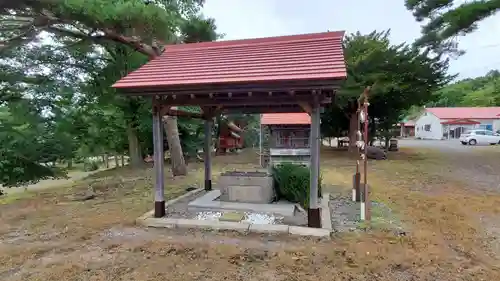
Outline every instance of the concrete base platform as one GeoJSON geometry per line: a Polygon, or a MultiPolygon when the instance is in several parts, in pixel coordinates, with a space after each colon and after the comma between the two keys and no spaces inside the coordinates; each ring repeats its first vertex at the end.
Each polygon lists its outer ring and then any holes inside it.
{"type": "MultiPolygon", "coordinates": [[[[328,206],[330,195],[325,193],[321,202],[322,228],[313,228],[280,224],[259,224],[244,222],[236,222],[213,220],[183,219],[177,218],[153,218],[153,211],[147,212],[136,220],[137,223],[148,227],[165,228],[188,228],[201,229],[224,230],[231,230],[246,233],[250,232],[254,233],[273,234],[287,234],[303,236],[308,236],[326,238],[330,238],[332,232],[330,216],[331,216],[328,206]]],[[[166,202],[166,207],[175,203],[180,200],[194,194],[200,193],[204,189],[197,189],[172,200],[166,202]]],[[[218,198],[217,192],[210,192],[190,203],[194,202],[202,198],[201,203],[205,202],[210,198],[214,199],[218,198]]],[[[258,209],[254,209],[249,211],[263,211],[260,205],[276,205],[274,211],[287,212],[289,215],[290,209],[280,211],[278,207],[284,204],[248,204],[251,205],[257,205],[258,209]]],[[[241,202],[236,204],[242,205],[241,202]]],[[[290,207],[289,204],[284,206],[290,207]]],[[[296,207],[292,205],[294,209],[296,207]]],[[[248,209],[250,206],[246,206],[248,209]]]]}
{"type": "Polygon", "coordinates": [[[188,209],[191,211],[250,211],[248,212],[257,211],[263,213],[269,213],[281,215],[290,217],[294,216],[296,210],[296,206],[292,203],[284,204],[268,204],[252,203],[230,202],[221,201],[215,200],[221,196],[220,190],[214,190],[194,200],[188,204],[188,209]]]}
{"type": "Polygon", "coordinates": [[[189,219],[156,218],[155,218],[148,218],[140,222],[144,226],[160,228],[187,228],[196,229],[219,230],[229,230],[246,233],[249,232],[255,233],[276,234],[287,234],[303,236],[324,237],[329,238],[331,234],[331,230],[320,228],[313,228],[296,226],[280,225],[267,225],[243,223],[238,222],[216,221],[208,221],[189,219]]]}

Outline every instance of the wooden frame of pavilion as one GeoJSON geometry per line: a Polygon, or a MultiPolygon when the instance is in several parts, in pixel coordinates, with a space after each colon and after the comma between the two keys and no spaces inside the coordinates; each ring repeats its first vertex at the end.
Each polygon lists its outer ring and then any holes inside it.
{"type": "Polygon", "coordinates": [[[155,202],[154,217],[165,217],[164,182],[163,135],[162,116],[169,114],[176,115],[179,111],[171,109],[180,106],[199,106],[202,110],[201,116],[205,121],[205,145],[204,149],[205,175],[205,190],[211,190],[211,128],[216,114],[240,113],[306,112],[311,115],[311,160],[310,205],[308,211],[308,226],[313,227],[321,227],[320,209],[318,199],[319,158],[320,138],[320,111],[322,106],[331,102],[336,91],[347,75],[342,46],[343,31],[264,38],[185,44],[167,46],[163,54],[115,83],[113,87],[120,89],[125,95],[148,96],[153,99],[154,164],[155,170],[155,202]]]}

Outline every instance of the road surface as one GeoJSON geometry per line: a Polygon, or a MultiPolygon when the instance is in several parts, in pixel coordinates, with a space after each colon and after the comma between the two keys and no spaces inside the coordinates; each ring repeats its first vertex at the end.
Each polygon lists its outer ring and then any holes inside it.
{"type": "MultiPolygon", "coordinates": [[[[484,149],[488,145],[479,145],[473,146],[467,145],[463,145],[457,140],[429,140],[407,139],[401,139],[398,143],[400,147],[424,148],[435,149],[445,152],[476,152],[479,150],[484,149]]],[[[500,151],[500,146],[498,146],[498,147],[500,151]]]]}

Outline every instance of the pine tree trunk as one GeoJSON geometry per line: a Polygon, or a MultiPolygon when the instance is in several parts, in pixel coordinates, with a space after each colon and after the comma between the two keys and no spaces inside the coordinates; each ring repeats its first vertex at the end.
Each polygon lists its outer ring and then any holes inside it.
{"type": "Polygon", "coordinates": [[[109,156],[110,155],[106,154],[103,156],[105,168],[108,169],[109,167],[109,156]]]}
{"type": "Polygon", "coordinates": [[[129,123],[128,125],[127,123],[127,133],[129,149],[129,162],[132,167],[138,167],[142,166],[143,162],[143,160],[140,146],[138,138],[136,129],[129,123]]]}
{"type": "Polygon", "coordinates": [[[187,175],[187,169],[183,153],[179,135],[177,117],[173,116],[164,116],[164,126],[167,138],[169,148],[170,156],[172,171],[173,176],[187,175]]]}
{"type": "Polygon", "coordinates": [[[357,151],[356,145],[357,137],[356,133],[358,129],[358,115],[356,111],[354,111],[354,112],[350,114],[349,123],[349,145],[348,150],[349,152],[353,152],[357,151]]]}
{"type": "Polygon", "coordinates": [[[114,154],[115,164],[115,166],[116,168],[120,167],[119,159],[117,154],[114,154]]]}

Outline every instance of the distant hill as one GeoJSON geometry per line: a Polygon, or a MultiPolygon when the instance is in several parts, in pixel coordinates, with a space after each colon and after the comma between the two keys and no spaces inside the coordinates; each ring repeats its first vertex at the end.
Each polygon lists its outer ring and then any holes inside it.
{"type": "Polygon", "coordinates": [[[428,103],[426,107],[456,107],[463,106],[461,107],[471,106],[475,107],[500,106],[500,72],[497,70],[490,71],[484,76],[471,79],[466,79],[447,85],[435,93],[435,100],[428,103]]]}
{"type": "MultiPolygon", "coordinates": [[[[426,104],[426,107],[481,107],[500,106],[500,71],[496,70],[491,70],[484,76],[462,80],[449,84],[438,91],[434,93],[433,99],[426,104]]],[[[423,107],[413,106],[405,115],[405,120],[411,120],[416,118],[423,112],[423,107]]]]}

